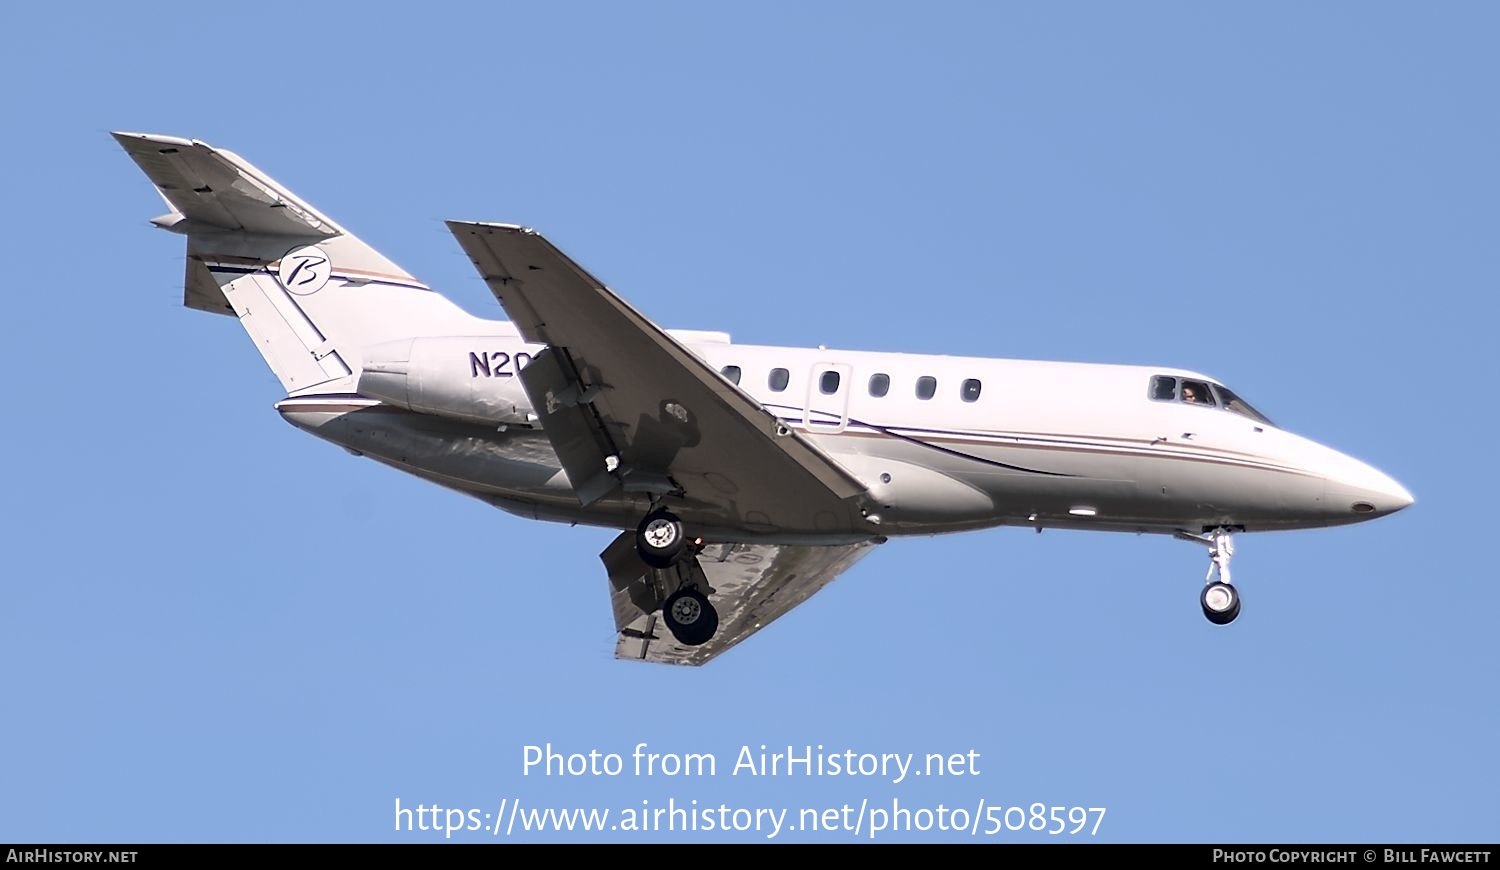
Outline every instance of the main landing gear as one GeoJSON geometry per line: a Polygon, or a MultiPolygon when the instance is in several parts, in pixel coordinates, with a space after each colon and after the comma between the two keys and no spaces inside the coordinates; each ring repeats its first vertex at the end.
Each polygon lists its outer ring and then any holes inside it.
{"type": "Polygon", "coordinates": [[[667,598],[662,607],[663,618],[675,638],[685,646],[697,646],[706,643],[716,634],[719,620],[717,612],[706,596],[695,587],[682,587],[667,598]]]}
{"type": "Polygon", "coordinates": [[[1221,527],[1213,530],[1206,535],[1197,535],[1179,531],[1174,535],[1178,538],[1199,543],[1209,548],[1210,564],[1205,580],[1206,584],[1200,595],[1200,603],[1205,616],[1211,622],[1218,625],[1225,625],[1235,620],[1241,612],[1241,599],[1237,588],[1231,584],[1230,561],[1234,551],[1232,529],[1221,527]]]}
{"type": "Polygon", "coordinates": [[[675,588],[662,603],[663,620],[677,641],[686,646],[697,646],[709,642],[717,632],[719,616],[704,591],[707,586],[702,570],[696,561],[702,542],[696,539],[689,541],[680,518],[665,509],[656,507],[641,520],[636,533],[636,550],[642,561],[657,572],[657,576],[670,584],[666,588],[675,588]]]}
{"type": "Polygon", "coordinates": [[[682,522],[677,516],[659,507],[646,515],[638,526],[636,541],[637,551],[643,561],[650,567],[661,569],[669,568],[678,561],[686,547],[686,538],[682,522]]]}

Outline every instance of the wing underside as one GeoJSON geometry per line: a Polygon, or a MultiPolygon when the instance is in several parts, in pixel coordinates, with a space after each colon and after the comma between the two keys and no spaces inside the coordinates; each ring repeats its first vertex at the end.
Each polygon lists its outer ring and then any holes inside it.
{"type": "Polygon", "coordinates": [[[634,554],[634,533],[623,533],[600,555],[610,576],[610,592],[618,636],[615,653],[618,658],[681,665],[702,665],[742,641],[815,594],[875,547],[869,542],[837,546],[786,546],[762,544],[711,544],[696,560],[687,560],[665,571],[647,569],[634,554]],[[719,614],[719,630],[712,640],[700,646],[686,646],[676,641],[657,612],[663,599],[681,582],[706,583],[719,614]]]}

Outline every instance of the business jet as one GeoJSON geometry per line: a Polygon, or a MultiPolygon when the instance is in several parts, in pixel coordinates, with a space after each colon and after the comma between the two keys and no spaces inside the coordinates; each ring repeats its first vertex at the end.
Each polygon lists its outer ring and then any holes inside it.
{"type": "Polygon", "coordinates": [[[1334,526],[1382,517],[1412,505],[1413,497],[1388,475],[1329,447],[1289,433],[1215,378],[1183,369],[743,345],[721,332],[663,330],[533,229],[506,223],[448,221],[448,227],[510,319],[475,318],[236,155],[193,139],[115,132],[116,140],[156,186],[169,210],[151,223],[186,238],[185,306],[237,318],[287,393],[275,406],[288,423],[336,445],[524,517],[622,530],[602,553],[622,659],[702,665],[800,604],[888,538],[1013,526],[1164,534],[1206,546],[1210,563],[1198,598],[1209,622],[1228,625],[1242,609],[1229,569],[1238,533],[1334,526]]]}

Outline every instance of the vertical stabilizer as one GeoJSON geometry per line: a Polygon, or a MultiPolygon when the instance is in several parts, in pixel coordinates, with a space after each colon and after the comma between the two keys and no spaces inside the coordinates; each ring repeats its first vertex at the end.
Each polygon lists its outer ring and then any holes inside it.
{"type": "Polygon", "coordinates": [[[114,137],[153,182],[170,210],[151,222],[188,239],[183,303],[190,308],[236,316],[288,393],[353,389],[365,347],[400,338],[477,332],[478,321],[235,154],[198,141],[159,135],[115,132],[114,137]]]}

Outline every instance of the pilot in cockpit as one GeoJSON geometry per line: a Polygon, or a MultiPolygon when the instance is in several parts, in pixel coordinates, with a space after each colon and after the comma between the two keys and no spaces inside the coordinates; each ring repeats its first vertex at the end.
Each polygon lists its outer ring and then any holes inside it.
{"type": "Polygon", "coordinates": [[[1204,387],[1190,383],[1184,383],[1181,390],[1181,397],[1183,402],[1197,404],[1211,404],[1211,400],[1205,395],[1204,387]]]}

